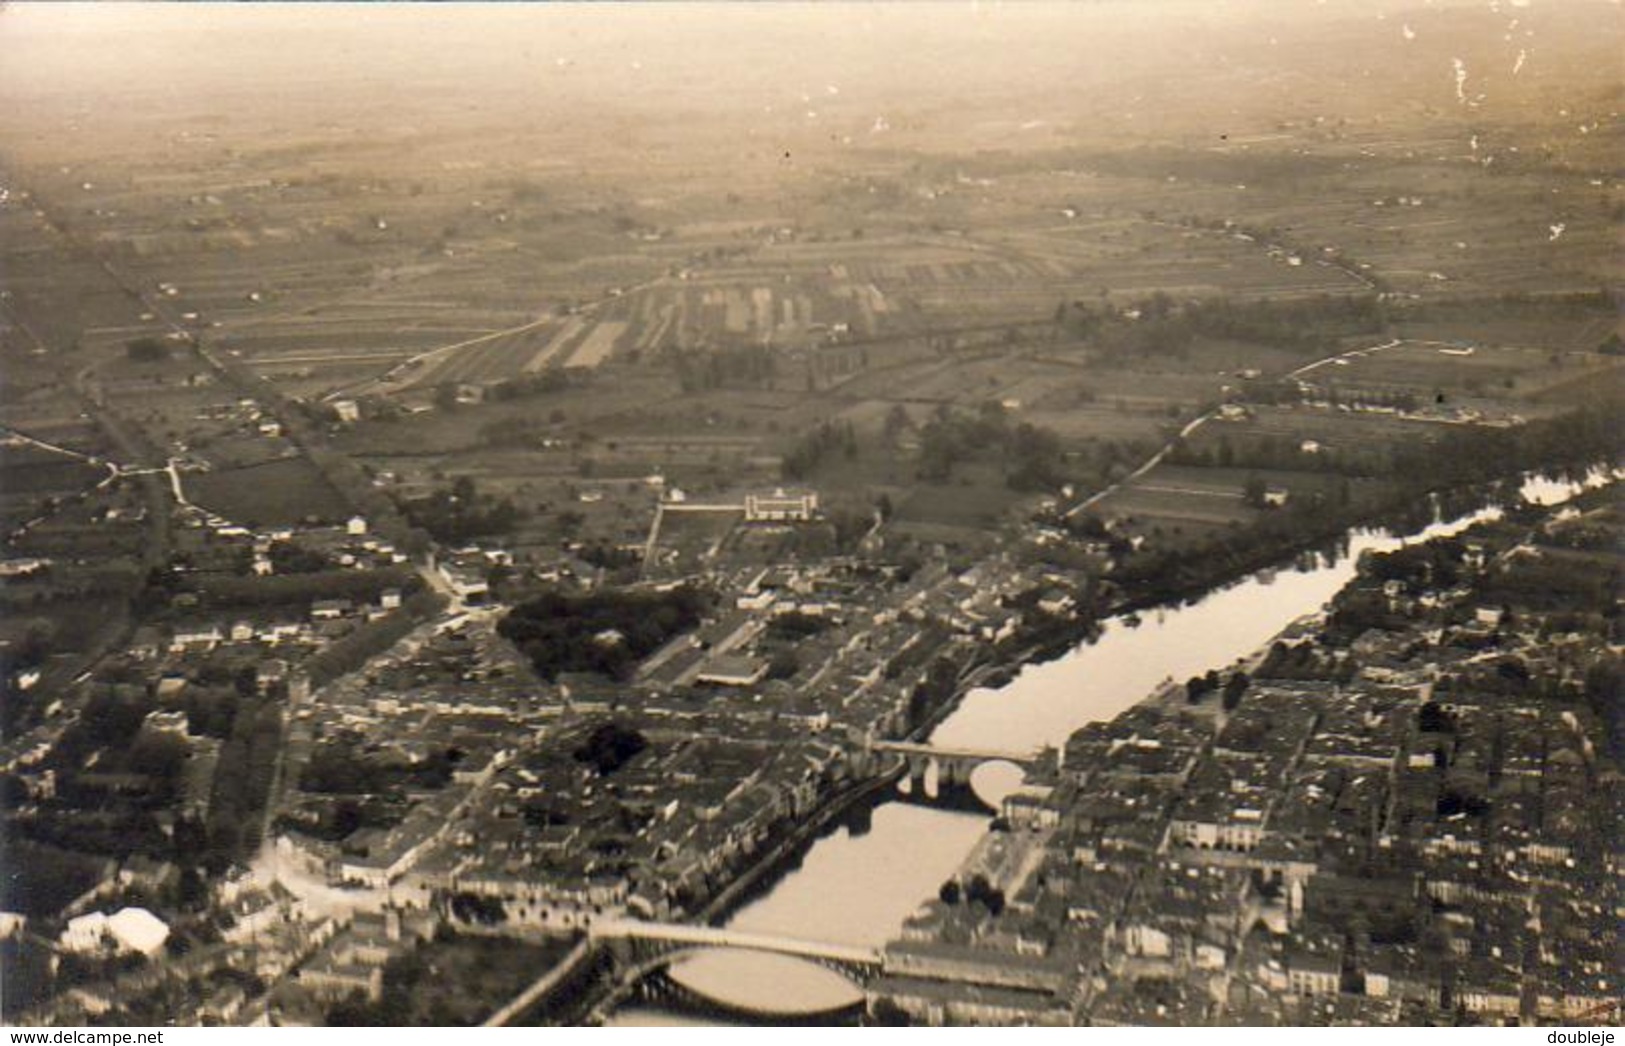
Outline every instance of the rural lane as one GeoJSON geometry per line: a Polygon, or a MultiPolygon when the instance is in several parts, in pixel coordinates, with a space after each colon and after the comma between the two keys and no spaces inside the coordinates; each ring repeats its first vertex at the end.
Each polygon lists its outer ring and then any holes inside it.
{"type": "MultiPolygon", "coordinates": [[[[1200,415],[1186,424],[1156,452],[1129,475],[1107,486],[1066,512],[1064,518],[1071,519],[1103,500],[1152,470],[1183,441],[1218,414],[1218,407],[1200,415]]],[[[1285,377],[1296,378],[1325,365],[1352,357],[1356,358],[1395,347],[1403,343],[1399,339],[1394,339],[1384,344],[1337,353],[1312,362],[1289,372],[1285,377]]]]}

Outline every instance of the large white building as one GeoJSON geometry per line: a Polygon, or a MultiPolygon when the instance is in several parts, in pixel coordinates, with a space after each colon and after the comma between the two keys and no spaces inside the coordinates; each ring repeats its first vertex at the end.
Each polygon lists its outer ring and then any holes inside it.
{"type": "Polygon", "coordinates": [[[770,494],[747,494],[745,501],[745,520],[752,522],[806,522],[814,518],[818,511],[818,497],[816,492],[805,490],[788,491],[783,488],[777,488],[770,494]]]}
{"type": "Polygon", "coordinates": [[[64,950],[75,952],[94,952],[106,947],[152,956],[161,948],[169,935],[168,925],[145,908],[126,907],[111,915],[100,912],[89,913],[70,920],[59,941],[64,950]]]}

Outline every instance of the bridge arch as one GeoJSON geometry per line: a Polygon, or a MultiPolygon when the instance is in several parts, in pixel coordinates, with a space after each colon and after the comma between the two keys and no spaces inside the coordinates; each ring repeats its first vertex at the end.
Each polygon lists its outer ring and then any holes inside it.
{"type": "Polygon", "coordinates": [[[1020,754],[991,750],[939,747],[924,743],[895,741],[879,741],[870,745],[873,752],[888,752],[901,757],[906,767],[907,790],[910,794],[936,799],[955,789],[971,790],[983,804],[997,811],[999,796],[990,798],[974,788],[973,778],[981,768],[990,764],[1010,764],[1024,772],[1032,768],[1038,757],[1034,754],[1020,754]]]}
{"type": "Polygon", "coordinates": [[[604,949],[614,964],[616,989],[614,998],[623,999],[632,995],[677,1002],[689,1008],[778,1023],[844,1015],[861,1003],[862,989],[880,972],[882,957],[876,949],[804,940],[772,934],[757,934],[714,927],[614,919],[595,922],[587,934],[590,945],[604,949]],[[806,1011],[792,1010],[781,1011],[743,1001],[714,996],[703,987],[673,978],[671,968],[685,959],[705,954],[730,951],[774,955],[804,961],[832,972],[857,992],[858,998],[806,1011]]]}
{"type": "Polygon", "coordinates": [[[875,970],[860,965],[824,957],[781,951],[713,944],[685,944],[659,950],[652,954],[632,958],[620,973],[623,983],[637,984],[690,958],[720,951],[750,952],[796,959],[814,964],[834,972],[861,991],[872,977],[875,970]]]}
{"type": "Polygon", "coordinates": [[[805,1008],[787,1009],[771,1005],[761,1005],[725,997],[675,976],[670,968],[656,969],[633,986],[632,994],[650,1004],[708,1018],[776,1027],[787,1026],[829,1026],[855,1023],[866,1007],[866,998],[862,988],[854,988],[850,997],[837,1002],[805,1008]]]}
{"type": "Polygon", "coordinates": [[[782,935],[745,932],[716,927],[648,922],[630,919],[605,919],[593,923],[588,932],[591,940],[608,944],[618,957],[639,965],[649,962],[656,966],[669,965],[674,954],[729,949],[781,955],[807,960],[836,969],[855,981],[879,971],[881,956],[877,950],[858,946],[805,940],[782,935]]]}

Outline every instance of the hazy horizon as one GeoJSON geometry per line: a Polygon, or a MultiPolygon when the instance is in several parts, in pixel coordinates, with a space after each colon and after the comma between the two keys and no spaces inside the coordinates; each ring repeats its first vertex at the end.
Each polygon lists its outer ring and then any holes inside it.
{"type": "Polygon", "coordinates": [[[883,125],[901,131],[910,120],[960,136],[976,147],[1011,144],[970,129],[974,117],[1017,119],[1030,133],[1018,145],[1126,126],[1135,136],[1229,120],[1227,131],[1245,133],[1286,114],[1364,117],[1371,105],[1454,108],[1458,56],[1483,98],[1472,119],[1495,119],[1495,107],[1534,102],[1553,75],[1608,94],[1613,36],[1596,30],[1619,4],[1265,3],[1105,0],[1089,4],[445,4],[14,4],[0,7],[0,134],[16,135],[59,118],[119,129],[164,117],[216,120],[216,129],[363,119],[418,132],[440,122],[500,115],[518,127],[604,114],[747,117],[752,131],[839,140],[883,125]]]}

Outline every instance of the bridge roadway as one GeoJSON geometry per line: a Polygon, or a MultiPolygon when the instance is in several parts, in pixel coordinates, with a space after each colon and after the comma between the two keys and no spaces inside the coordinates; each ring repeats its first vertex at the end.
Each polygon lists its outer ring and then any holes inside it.
{"type": "Polygon", "coordinates": [[[870,746],[871,750],[879,752],[889,752],[916,757],[929,757],[946,761],[963,762],[1006,761],[1023,766],[1031,765],[1037,758],[1037,752],[1022,754],[993,750],[942,747],[926,743],[899,741],[875,741],[870,746]]]}
{"type": "Polygon", "coordinates": [[[873,948],[813,941],[781,935],[743,932],[714,927],[639,921],[628,919],[598,919],[588,928],[588,939],[592,941],[622,940],[688,948],[727,948],[772,953],[868,967],[878,967],[882,960],[880,950],[873,948]]]}

